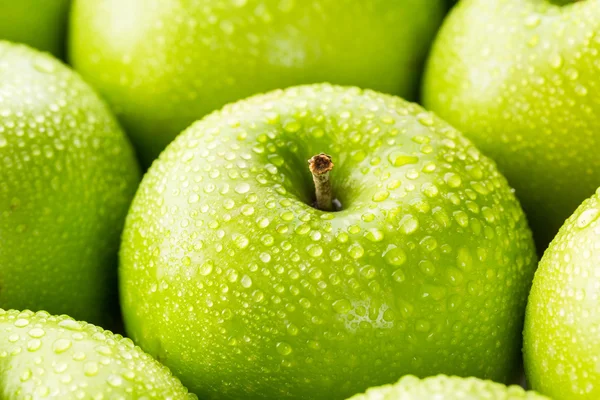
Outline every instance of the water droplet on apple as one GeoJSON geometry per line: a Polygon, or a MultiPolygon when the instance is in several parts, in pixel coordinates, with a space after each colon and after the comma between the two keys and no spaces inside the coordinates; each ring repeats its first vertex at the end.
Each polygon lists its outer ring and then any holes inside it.
{"type": "Polygon", "coordinates": [[[310,244],[307,249],[309,254],[313,257],[320,257],[323,253],[323,249],[321,246],[314,244],[310,244]]]}
{"type": "Polygon", "coordinates": [[[280,342],[276,344],[276,349],[278,353],[284,356],[286,356],[292,353],[292,347],[288,344],[284,342],[280,342]]]}
{"type": "Polygon", "coordinates": [[[337,300],[333,302],[332,306],[335,312],[342,314],[348,313],[352,308],[351,302],[346,299],[340,299],[342,300],[337,300]]]}
{"type": "Polygon", "coordinates": [[[45,335],[45,331],[41,328],[37,327],[32,329],[28,332],[29,336],[30,336],[34,338],[39,338],[44,336],[45,335]]]}
{"type": "Polygon", "coordinates": [[[42,344],[41,340],[39,339],[31,339],[33,340],[29,340],[27,344],[27,350],[30,351],[36,351],[41,348],[42,344]]]}
{"type": "Polygon", "coordinates": [[[85,375],[88,376],[96,376],[99,371],[99,367],[98,363],[94,361],[90,361],[85,363],[83,369],[85,375]]]}
{"type": "Polygon", "coordinates": [[[593,208],[591,209],[586,210],[580,214],[576,221],[576,226],[579,228],[584,228],[588,226],[593,222],[597,220],[597,219],[600,214],[600,210],[593,208]]]}
{"type": "Polygon", "coordinates": [[[360,258],[364,255],[364,251],[363,247],[359,244],[357,243],[353,243],[348,249],[349,254],[352,258],[356,259],[360,258]]]}
{"type": "Polygon", "coordinates": [[[251,287],[253,282],[251,278],[247,275],[243,275],[243,276],[240,281],[242,286],[245,288],[249,288],[251,287]]]}
{"type": "Polygon", "coordinates": [[[236,193],[241,194],[247,193],[250,189],[250,185],[249,184],[245,182],[241,182],[240,184],[239,182],[235,188],[236,193]]]}
{"type": "Polygon", "coordinates": [[[53,351],[58,354],[62,353],[68,350],[72,346],[72,342],[70,340],[66,339],[57,339],[53,344],[53,351]]]}
{"type": "Polygon", "coordinates": [[[411,234],[415,232],[418,228],[419,227],[419,223],[417,218],[410,214],[404,215],[400,222],[400,231],[406,234],[411,234]]]}
{"type": "Polygon", "coordinates": [[[383,191],[379,191],[374,194],[372,198],[373,201],[376,202],[380,202],[385,200],[389,197],[390,193],[389,191],[385,190],[383,191]]]}
{"type": "Polygon", "coordinates": [[[30,368],[26,367],[23,371],[20,377],[21,382],[25,382],[29,380],[32,376],[32,372],[30,368]]]}
{"type": "Polygon", "coordinates": [[[383,255],[385,261],[390,265],[399,266],[405,263],[407,259],[406,253],[402,249],[397,247],[394,245],[389,245],[383,255]]]}
{"type": "Polygon", "coordinates": [[[369,240],[373,242],[379,242],[383,240],[384,239],[384,235],[382,231],[376,228],[370,228],[365,234],[364,236],[369,240]]]}
{"type": "Polygon", "coordinates": [[[388,155],[388,159],[391,164],[396,167],[399,167],[410,164],[415,164],[419,161],[418,157],[398,152],[393,152],[388,155]]]}
{"type": "Polygon", "coordinates": [[[213,270],[214,264],[212,260],[208,260],[201,265],[199,269],[199,273],[204,276],[206,276],[210,274],[213,270]]]}

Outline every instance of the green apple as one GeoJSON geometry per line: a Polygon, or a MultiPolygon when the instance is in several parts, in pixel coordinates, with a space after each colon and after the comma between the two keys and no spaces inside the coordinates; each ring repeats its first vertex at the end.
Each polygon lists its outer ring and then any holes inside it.
{"type": "Polygon", "coordinates": [[[169,370],[133,344],[131,340],[91,324],[77,321],[65,315],[53,316],[44,311],[37,312],[9,310],[0,309],[0,398],[5,399],[37,399],[48,398],[65,400],[76,399],[124,399],[189,400],[196,399],[169,370]]]}
{"type": "Polygon", "coordinates": [[[422,63],[445,10],[445,0],[228,0],[224,1],[136,0],[75,0],[73,8],[70,42],[70,56],[74,67],[106,97],[132,139],[144,163],[148,165],[173,138],[193,122],[228,103],[260,92],[306,83],[328,82],[354,85],[409,97],[416,97],[422,63]]]}
{"type": "Polygon", "coordinates": [[[597,261],[600,257],[600,188],[593,196],[585,201],[566,222],[543,256],[535,276],[527,307],[524,335],[524,360],[529,383],[537,390],[557,400],[600,399],[600,362],[598,356],[600,352],[600,337],[597,332],[600,321],[600,266],[597,261]]]}
{"type": "Polygon", "coordinates": [[[45,310],[56,314],[64,313],[93,322],[102,321],[111,301],[116,303],[116,272],[119,237],[128,207],[136,189],[139,178],[139,171],[131,145],[104,103],[82,79],[54,58],[25,46],[0,41],[0,177],[0,307],[6,308],[45,310]]]}
{"type": "Polygon", "coordinates": [[[67,20],[70,0],[0,0],[0,40],[7,40],[25,43],[41,50],[50,52],[56,56],[62,56],[65,48],[67,20]]]}
{"type": "Polygon", "coordinates": [[[592,149],[600,147],[600,77],[599,73],[600,29],[600,0],[566,1],[534,0],[470,0],[459,2],[442,28],[435,42],[428,64],[423,92],[424,105],[458,128],[486,154],[495,160],[520,199],[531,224],[540,251],[545,249],[564,221],[585,198],[589,197],[600,183],[600,160],[592,149]]]}
{"type": "Polygon", "coordinates": [[[507,386],[487,380],[482,380],[472,377],[466,378],[450,377],[442,375],[426,378],[421,380],[415,376],[407,375],[394,384],[371,388],[364,393],[354,396],[350,400],[477,400],[551,400],[546,397],[531,391],[526,391],[518,385],[507,386]]]}
{"type": "Polygon", "coordinates": [[[140,346],[170,367],[190,389],[203,398],[290,398],[341,399],[375,385],[393,382],[406,373],[472,375],[506,381],[518,362],[525,302],[536,262],[532,238],[523,213],[509,186],[493,164],[456,130],[418,106],[387,94],[329,85],[313,85],[279,90],[233,104],[193,125],[166,149],[145,176],[128,216],[121,249],[120,282],[126,330],[140,346]],[[339,211],[328,212],[314,208],[313,181],[326,177],[339,211]],[[311,159],[311,169],[326,173],[312,177],[306,160],[322,152],[329,154],[336,167],[328,173],[327,157],[311,159]]]}

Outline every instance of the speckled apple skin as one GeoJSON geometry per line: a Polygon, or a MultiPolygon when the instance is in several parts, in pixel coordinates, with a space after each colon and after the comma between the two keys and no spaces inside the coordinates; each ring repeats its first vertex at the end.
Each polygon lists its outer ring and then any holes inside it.
{"type": "Polygon", "coordinates": [[[375,385],[393,382],[406,373],[474,375],[504,381],[516,371],[525,303],[536,261],[532,238],[523,213],[509,186],[493,164],[456,130],[415,104],[377,92],[326,85],[313,85],[276,91],[233,104],[191,126],[162,154],[144,178],[127,219],[121,251],[120,280],[126,330],[140,346],[170,367],[193,392],[206,399],[271,398],[341,399],[375,385]],[[330,172],[334,194],[344,206],[341,212],[323,212],[311,207],[314,189],[306,160],[322,151],[332,156],[335,168],[330,172]]]}
{"type": "Polygon", "coordinates": [[[475,143],[483,153],[494,159],[521,201],[532,227],[539,250],[543,251],[565,221],[584,199],[592,195],[600,183],[600,158],[596,155],[600,145],[600,56],[600,0],[556,0],[557,6],[548,0],[461,0],[445,22],[433,46],[425,76],[423,94],[424,105],[457,128],[475,143]]]}
{"type": "Polygon", "coordinates": [[[368,389],[365,393],[354,396],[347,400],[551,400],[533,391],[526,391],[521,387],[517,385],[506,386],[502,384],[487,380],[483,380],[471,377],[465,378],[440,375],[426,378],[421,380],[415,376],[407,375],[400,379],[397,383],[368,389]]]}
{"type": "Polygon", "coordinates": [[[537,270],[528,303],[524,335],[524,347],[525,363],[528,380],[532,387],[557,400],[591,400],[600,398],[600,266],[598,262],[600,255],[600,190],[590,198],[585,201],[566,222],[546,251],[537,270]]]}
{"type": "Polygon", "coordinates": [[[164,147],[193,122],[228,103],[262,92],[302,84],[328,82],[374,89],[411,98],[416,97],[425,56],[445,12],[444,0],[143,0],[75,0],[73,6],[70,42],[70,59],[75,67],[108,101],[131,137],[144,163],[148,166],[164,147]]]}
{"type": "Polygon", "coordinates": [[[131,340],[91,324],[77,321],[65,315],[53,316],[43,311],[39,312],[8,310],[0,309],[0,397],[6,400],[31,399],[59,399],[63,400],[90,399],[191,400],[198,399],[193,395],[189,394],[177,378],[173,377],[170,371],[136,346],[131,340]]]}
{"type": "Polygon", "coordinates": [[[25,46],[0,41],[0,308],[44,310],[59,314],[64,313],[93,322],[109,321],[110,303],[116,304],[118,297],[116,290],[117,251],[126,213],[140,178],[140,173],[131,145],[104,103],[79,76],[55,59],[25,46]]]}

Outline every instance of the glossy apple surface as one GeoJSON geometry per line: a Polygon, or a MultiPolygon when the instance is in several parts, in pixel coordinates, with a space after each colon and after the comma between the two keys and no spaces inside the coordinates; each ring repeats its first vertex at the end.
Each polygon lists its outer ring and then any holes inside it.
{"type": "Polygon", "coordinates": [[[444,0],[225,0],[180,1],[176,0],[79,0],[74,2],[71,29],[70,55],[74,66],[109,102],[131,137],[144,163],[148,165],[173,138],[193,122],[228,103],[257,93],[304,83],[328,82],[354,85],[415,98],[424,58],[446,8],[444,0]]]}
{"type": "Polygon", "coordinates": [[[537,270],[528,303],[524,335],[524,358],[528,380],[532,387],[557,400],[571,400],[596,399],[600,397],[600,372],[598,368],[598,355],[600,351],[600,338],[597,331],[600,321],[600,301],[599,297],[600,279],[600,266],[597,261],[600,256],[600,190],[582,204],[566,222],[546,251],[537,270]]]}
{"type": "Polygon", "coordinates": [[[589,197],[600,183],[600,159],[594,150],[600,147],[600,74],[599,52],[600,48],[600,0],[566,1],[530,0],[472,0],[459,2],[446,21],[437,38],[428,63],[423,94],[425,106],[461,130],[486,154],[495,160],[520,199],[530,222],[540,251],[544,250],[565,220],[585,198],[589,197]]]}
{"type": "Polygon", "coordinates": [[[354,396],[350,400],[485,400],[489,399],[500,400],[551,400],[546,397],[531,391],[526,391],[521,387],[516,385],[508,386],[487,380],[482,380],[472,377],[468,378],[452,377],[441,375],[426,378],[421,380],[417,377],[408,375],[400,379],[397,383],[368,389],[365,393],[354,396]]]}
{"type": "Polygon", "coordinates": [[[393,382],[405,373],[474,375],[504,381],[512,374],[519,354],[525,301],[536,260],[531,234],[520,206],[494,164],[453,128],[414,104],[378,92],[316,84],[276,91],[233,104],[193,125],[166,150],[145,176],[128,216],[121,249],[120,284],[127,332],[140,346],[166,364],[201,398],[289,398],[342,399],[375,385],[393,382]],[[323,212],[312,207],[314,188],[306,160],[323,151],[332,156],[335,166],[331,174],[334,194],[343,206],[340,212],[323,212]]]}
{"type": "Polygon", "coordinates": [[[1,0],[0,5],[0,40],[6,40],[24,43],[43,51],[47,51],[59,57],[63,56],[66,45],[67,23],[70,0],[1,0]]]}
{"type": "Polygon", "coordinates": [[[146,354],[130,340],[88,323],[77,321],[67,316],[53,316],[43,311],[39,312],[8,310],[0,309],[0,394],[3,399],[60,399],[64,400],[87,399],[105,399],[196,400],[166,368],[146,354]]]}
{"type": "Polygon", "coordinates": [[[139,179],[139,171],[131,145],[104,103],[81,78],[54,58],[25,46],[0,41],[0,304],[1,308],[42,309],[59,314],[65,313],[94,322],[104,321],[110,304],[116,300],[116,282],[117,248],[126,213],[139,179]]]}

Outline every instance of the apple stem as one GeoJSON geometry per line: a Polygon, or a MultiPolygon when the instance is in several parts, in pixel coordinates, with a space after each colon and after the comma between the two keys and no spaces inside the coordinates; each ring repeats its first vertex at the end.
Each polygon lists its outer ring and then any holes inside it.
{"type": "Polygon", "coordinates": [[[324,153],[317,154],[308,160],[309,168],[313,176],[313,180],[315,185],[316,199],[315,207],[320,210],[325,211],[332,211],[334,210],[332,189],[329,177],[329,173],[333,168],[334,165],[330,156],[324,153]]]}

